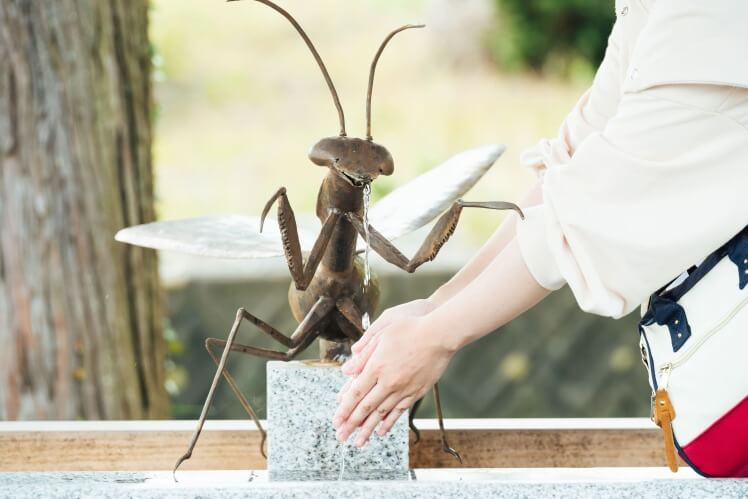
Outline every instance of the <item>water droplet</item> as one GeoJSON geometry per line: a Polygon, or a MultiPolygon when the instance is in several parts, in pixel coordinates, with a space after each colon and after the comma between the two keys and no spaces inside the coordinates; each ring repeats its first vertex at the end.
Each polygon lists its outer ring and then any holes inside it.
{"type": "Polygon", "coordinates": [[[345,457],[346,443],[344,443],[340,445],[340,459],[341,463],[339,477],[338,476],[338,481],[339,481],[343,480],[345,469],[345,457]]]}
{"type": "Polygon", "coordinates": [[[367,312],[363,314],[362,319],[362,326],[364,330],[367,330],[370,326],[370,318],[368,312],[367,312]]]}

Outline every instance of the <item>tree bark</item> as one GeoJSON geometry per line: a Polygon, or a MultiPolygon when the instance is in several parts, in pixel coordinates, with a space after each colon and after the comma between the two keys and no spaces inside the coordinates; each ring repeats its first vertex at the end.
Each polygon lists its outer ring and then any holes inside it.
{"type": "Polygon", "coordinates": [[[144,0],[1,0],[0,5],[0,303],[0,419],[118,419],[167,417],[168,399],[164,388],[162,302],[155,253],[116,243],[112,236],[122,227],[154,220],[154,199],[151,157],[151,117],[150,48],[147,35],[149,2],[144,0]]]}

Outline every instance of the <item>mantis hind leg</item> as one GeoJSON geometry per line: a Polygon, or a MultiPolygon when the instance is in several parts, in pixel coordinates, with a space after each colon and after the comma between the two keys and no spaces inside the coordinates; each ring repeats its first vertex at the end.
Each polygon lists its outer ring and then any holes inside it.
{"type": "Polygon", "coordinates": [[[339,299],[336,305],[339,315],[335,317],[342,332],[353,341],[357,341],[363,335],[364,331],[362,321],[362,314],[360,310],[350,297],[339,299]]]}
{"type": "MultiPolygon", "coordinates": [[[[438,384],[435,384],[433,388],[434,399],[440,432],[442,447],[443,451],[455,457],[461,463],[463,462],[459,453],[449,445],[443,421],[443,416],[439,392],[438,384]]],[[[415,435],[415,443],[420,442],[420,430],[415,426],[414,421],[416,414],[420,407],[423,401],[423,397],[414,403],[409,414],[409,426],[415,435]]]]}
{"type": "MultiPolygon", "coordinates": [[[[228,383],[232,391],[235,395],[246,412],[254,422],[261,434],[260,451],[263,457],[267,458],[265,450],[265,444],[267,435],[256,413],[246,398],[240,390],[233,376],[225,369],[223,373],[224,378],[228,383]]],[[[208,338],[205,343],[205,348],[218,368],[220,361],[212,349],[213,343],[211,340],[215,340],[215,338],[208,338]]]]}
{"type": "MultiPolygon", "coordinates": [[[[230,347],[231,351],[257,356],[263,358],[287,361],[291,360],[304,351],[316,338],[316,334],[311,334],[298,346],[284,353],[241,344],[235,344],[230,347]]],[[[225,369],[223,373],[224,378],[228,383],[232,391],[240,402],[246,412],[254,422],[257,428],[261,432],[260,452],[263,457],[267,458],[265,447],[267,435],[256,413],[239,389],[233,376],[225,369]]],[[[214,338],[207,338],[205,344],[206,349],[216,365],[220,363],[213,350],[213,346],[224,347],[227,345],[227,341],[214,338]]]]}
{"type": "Polygon", "coordinates": [[[253,410],[245,398],[241,396],[235,381],[225,370],[229,353],[234,351],[269,359],[287,361],[292,359],[307,348],[318,335],[317,326],[321,320],[325,318],[335,305],[335,301],[326,297],[321,297],[315,304],[290,338],[294,346],[286,352],[282,352],[273,350],[234,343],[237,334],[242,321],[246,319],[254,323],[259,320],[242,308],[237,311],[236,318],[226,341],[214,338],[206,339],[206,346],[214,361],[218,359],[213,355],[211,347],[215,345],[225,347],[217,364],[217,369],[200,415],[197,427],[192,437],[187,451],[177,461],[173,470],[174,481],[176,481],[176,472],[180,465],[191,457],[203,428],[210,407],[213,401],[218,384],[222,376],[228,381],[233,392],[239,396],[240,401],[262,432],[261,452],[265,455],[262,446],[265,439],[265,435],[253,410]]]}
{"type": "Polygon", "coordinates": [[[463,461],[459,453],[449,445],[444,425],[438,383],[434,385],[433,390],[434,399],[440,432],[442,447],[443,451],[453,456],[462,464],[463,461]]]}
{"type": "Polygon", "coordinates": [[[420,436],[421,438],[420,430],[416,427],[414,422],[415,416],[423,401],[423,397],[414,403],[410,410],[409,415],[409,426],[410,430],[414,432],[415,438],[415,442],[416,444],[420,442],[420,436]]]}

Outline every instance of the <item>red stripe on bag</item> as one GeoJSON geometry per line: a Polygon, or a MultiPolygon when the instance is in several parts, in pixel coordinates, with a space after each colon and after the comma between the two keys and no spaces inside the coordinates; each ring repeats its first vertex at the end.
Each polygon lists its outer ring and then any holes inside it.
{"type": "Polygon", "coordinates": [[[717,477],[748,477],[748,396],[739,403],[687,445],[683,447],[683,451],[694,466],[707,475],[717,477]]]}

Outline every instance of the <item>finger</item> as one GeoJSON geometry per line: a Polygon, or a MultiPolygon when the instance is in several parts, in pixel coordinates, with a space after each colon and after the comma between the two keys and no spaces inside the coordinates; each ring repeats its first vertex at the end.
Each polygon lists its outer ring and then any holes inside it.
{"type": "Polygon", "coordinates": [[[379,342],[379,335],[370,341],[364,349],[351,358],[341,366],[341,371],[345,374],[350,376],[359,374],[364,368],[379,342]]]}
{"type": "Polygon", "coordinates": [[[391,315],[385,312],[378,319],[374,321],[361,338],[351,345],[352,352],[357,353],[361,351],[381,330],[392,322],[391,315]]]}
{"type": "Polygon", "coordinates": [[[344,442],[375,410],[386,399],[389,394],[381,385],[376,385],[370,391],[357,405],[348,418],[345,418],[338,429],[337,436],[339,441],[344,442]]]}
{"type": "Polygon", "coordinates": [[[373,411],[369,416],[361,427],[360,427],[354,443],[354,446],[358,448],[363,448],[367,444],[373,430],[380,421],[381,421],[382,417],[377,411],[373,411]]]}
{"type": "Polygon", "coordinates": [[[344,394],[350,387],[352,383],[354,378],[349,378],[344,384],[341,388],[336,397],[336,400],[338,404],[340,403],[344,394]]]}
{"type": "Polygon", "coordinates": [[[395,407],[383,420],[377,432],[380,436],[384,436],[394,425],[403,413],[407,411],[412,406],[414,401],[414,397],[406,397],[394,406],[395,407]]]}
{"type": "Polygon", "coordinates": [[[376,320],[364,333],[358,340],[351,345],[351,350],[354,354],[360,352],[369,342],[376,334],[380,328],[374,328],[377,323],[376,320]]]}
{"type": "Polygon", "coordinates": [[[349,388],[344,394],[336,412],[333,418],[333,426],[338,429],[343,422],[347,420],[360,401],[369,393],[376,383],[376,377],[372,374],[365,374],[354,379],[349,388]]]}
{"type": "Polygon", "coordinates": [[[365,446],[376,427],[394,408],[396,404],[399,400],[399,396],[395,395],[390,395],[376,410],[371,413],[361,426],[354,445],[359,448],[365,446]]]}

